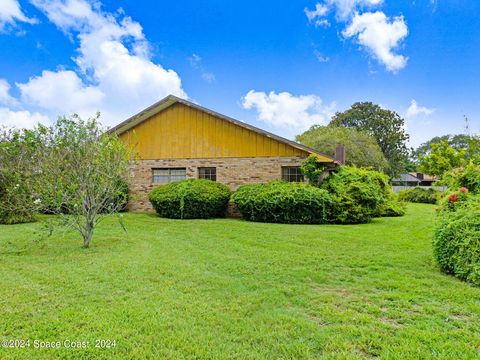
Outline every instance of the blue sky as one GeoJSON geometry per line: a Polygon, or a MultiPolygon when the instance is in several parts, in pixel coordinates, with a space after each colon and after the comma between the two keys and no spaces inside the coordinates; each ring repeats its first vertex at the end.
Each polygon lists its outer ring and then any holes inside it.
{"type": "Polygon", "coordinates": [[[86,117],[100,110],[106,125],[114,125],[170,93],[181,96],[217,111],[290,138],[316,123],[326,124],[334,111],[343,111],[356,101],[372,101],[405,116],[413,147],[435,135],[464,132],[464,115],[468,116],[472,134],[480,132],[480,19],[480,2],[471,0],[424,0],[408,1],[378,0],[263,1],[226,2],[217,0],[172,2],[120,0],[115,1],[61,0],[1,0],[0,8],[0,123],[8,126],[31,127],[36,123],[52,121],[57,115],[77,112],[86,117]]]}

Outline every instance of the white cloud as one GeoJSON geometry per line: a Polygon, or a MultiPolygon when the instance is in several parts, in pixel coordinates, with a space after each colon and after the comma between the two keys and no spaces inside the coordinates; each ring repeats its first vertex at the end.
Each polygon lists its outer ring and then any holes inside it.
{"type": "Polygon", "coordinates": [[[103,92],[96,86],[86,86],[75,72],[62,70],[57,72],[47,71],[43,71],[40,76],[32,77],[26,84],[17,84],[22,94],[22,100],[26,103],[35,105],[46,110],[59,112],[66,115],[76,112],[84,116],[93,115],[98,108],[100,107],[105,96],[103,92]]]}
{"type": "Polygon", "coordinates": [[[322,2],[318,2],[312,11],[305,7],[304,11],[310,23],[313,23],[316,27],[329,26],[330,22],[328,17],[330,13],[335,13],[336,22],[348,24],[342,33],[345,38],[353,38],[380,62],[385,65],[388,71],[397,72],[406,66],[408,58],[394,52],[401,42],[408,34],[408,28],[402,16],[395,17],[391,20],[382,11],[360,13],[359,11],[366,9],[373,9],[383,4],[383,0],[325,0],[322,2]]]}
{"type": "Polygon", "coordinates": [[[328,27],[330,24],[328,20],[324,18],[330,10],[329,6],[325,4],[317,3],[314,10],[310,10],[307,8],[303,9],[310,23],[314,23],[316,27],[318,27],[323,26],[328,27]]]}
{"type": "Polygon", "coordinates": [[[347,38],[356,38],[359,44],[366,48],[376,59],[385,65],[388,71],[397,72],[406,66],[408,58],[402,55],[394,53],[394,51],[408,34],[408,28],[402,16],[396,17],[391,21],[383,12],[378,11],[374,13],[369,12],[361,14],[356,13],[348,27],[343,32],[343,36],[347,38]]]}
{"type": "Polygon", "coordinates": [[[0,104],[11,106],[17,106],[18,102],[15,98],[11,96],[9,92],[11,87],[9,83],[4,79],[0,79],[0,104]]]}
{"type": "Polygon", "coordinates": [[[329,12],[334,11],[337,19],[341,21],[346,21],[360,8],[372,8],[382,4],[384,0],[325,0],[316,4],[314,9],[312,11],[305,7],[304,11],[309,21],[317,26],[324,26],[329,23],[327,19],[325,19],[329,12]]]}
{"type": "Polygon", "coordinates": [[[0,32],[5,30],[7,25],[15,25],[16,22],[24,22],[32,24],[36,22],[35,20],[30,18],[26,17],[22,11],[18,0],[0,0],[0,32]]]}
{"type": "Polygon", "coordinates": [[[31,0],[33,4],[47,16],[49,20],[69,36],[75,36],[79,43],[78,55],[74,60],[77,66],[73,70],[43,71],[40,75],[31,77],[28,82],[16,84],[21,92],[22,106],[41,108],[53,119],[59,114],[79,113],[84,116],[91,116],[97,111],[102,111],[102,123],[109,125],[114,125],[170,93],[182,97],[187,97],[182,87],[180,78],[175,71],[165,69],[160,64],[152,62],[149,50],[150,46],[144,35],[141,25],[119,11],[116,15],[102,11],[98,2],[91,3],[85,0],[31,0]]]}
{"type": "Polygon", "coordinates": [[[32,128],[39,123],[49,123],[49,118],[37,112],[32,113],[26,110],[14,111],[8,108],[0,108],[0,124],[8,127],[27,128],[32,128]]]}
{"type": "Polygon", "coordinates": [[[420,115],[427,116],[431,115],[436,109],[432,108],[428,108],[424,106],[418,106],[416,100],[411,100],[411,103],[405,114],[405,117],[410,119],[416,117],[420,115]]]}
{"type": "Polygon", "coordinates": [[[314,124],[324,124],[333,114],[335,104],[325,105],[320,97],[313,95],[305,95],[295,96],[287,92],[276,93],[272,91],[268,93],[251,90],[246,94],[242,100],[242,106],[246,109],[256,109],[258,121],[259,120],[274,126],[286,129],[298,133],[307,129],[314,124]]]}
{"type": "Polygon", "coordinates": [[[202,58],[198,55],[194,53],[188,59],[192,68],[195,70],[200,72],[201,74],[202,79],[210,83],[216,80],[215,75],[212,73],[206,70],[203,65],[202,58]]]}

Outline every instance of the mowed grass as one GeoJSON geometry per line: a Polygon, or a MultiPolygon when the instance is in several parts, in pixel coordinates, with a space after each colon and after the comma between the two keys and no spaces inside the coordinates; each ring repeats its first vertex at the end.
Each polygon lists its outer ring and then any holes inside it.
{"type": "Polygon", "coordinates": [[[88,349],[34,349],[0,349],[0,359],[72,358],[137,359],[157,358],[238,359],[281,359],[304,358],[348,359],[376,357],[391,359],[471,359],[480,357],[480,290],[439,272],[432,258],[431,238],[435,215],[433,205],[410,205],[406,217],[378,219],[369,224],[352,226],[262,224],[230,219],[181,221],[162,219],[150,214],[126,214],[127,235],[122,231],[114,218],[106,220],[97,230],[91,249],[80,249],[81,241],[74,232],[59,232],[39,243],[33,241],[39,223],[0,227],[0,338],[51,341],[90,341],[88,349]],[[116,348],[100,349],[94,347],[95,339],[116,340],[116,348]]]}

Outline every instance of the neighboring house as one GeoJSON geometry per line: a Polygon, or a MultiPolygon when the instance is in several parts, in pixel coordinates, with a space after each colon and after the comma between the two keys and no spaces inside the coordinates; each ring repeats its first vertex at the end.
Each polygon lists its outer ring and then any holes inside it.
{"type": "Polygon", "coordinates": [[[392,186],[432,186],[437,179],[438,181],[437,177],[431,176],[423,173],[415,172],[408,173],[402,174],[397,178],[392,179],[392,186]]]}
{"type": "Polygon", "coordinates": [[[420,180],[416,177],[408,173],[404,174],[400,174],[400,176],[396,178],[392,179],[392,185],[395,186],[417,186],[420,184],[420,180]]]}
{"type": "Polygon", "coordinates": [[[335,163],[334,158],[315,150],[215,112],[185,100],[170,95],[110,130],[119,135],[120,139],[130,146],[134,146],[139,160],[132,166],[129,211],[145,211],[153,210],[148,200],[148,194],[154,186],[188,178],[203,178],[224,183],[233,190],[243,184],[265,182],[277,179],[283,179],[289,181],[304,181],[300,167],[305,158],[313,153],[325,165],[333,167],[335,163]]]}
{"type": "Polygon", "coordinates": [[[419,186],[432,186],[438,179],[437,177],[433,176],[418,172],[413,172],[408,174],[416,177],[420,181],[419,186]]]}

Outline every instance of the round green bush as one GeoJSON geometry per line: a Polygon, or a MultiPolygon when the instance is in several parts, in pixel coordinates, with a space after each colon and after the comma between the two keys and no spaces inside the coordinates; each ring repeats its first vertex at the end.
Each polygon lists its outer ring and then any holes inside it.
{"type": "MultiPolygon", "coordinates": [[[[367,223],[371,218],[379,216],[386,216],[388,212],[384,207],[393,197],[393,193],[387,176],[380,172],[347,166],[342,166],[324,180],[320,188],[327,190],[331,194],[333,202],[331,216],[333,222],[345,224],[367,223]]],[[[401,211],[397,208],[396,211],[400,215],[401,211]]]]}
{"type": "Polygon", "coordinates": [[[291,183],[283,181],[273,181],[268,183],[262,184],[243,185],[233,194],[232,199],[244,219],[251,221],[282,223],[307,224],[327,223],[331,202],[331,198],[327,192],[316,187],[303,183],[291,183]]]}
{"type": "Polygon", "coordinates": [[[433,204],[437,203],[439,196],[440,192],[432,188],[427,189],[416,187],[399,191],[398,197],[400,201],[403,201],[415,203],[426,203],[433,204]]]}
{"type": "Polygon", "coordinates": [[[433,244],[434,256],[442,271],[479,286],[480,284],[480,197],[476,196],[469,196],[469,199],[457,208],[451,207],[446,211],[440,212],[439,218],[435,230],[433,244]]]}
{"type": "Polygon", "coordinates": [[[156,211],[161,217],[181,219],[210,218],[224,216],[230,196],[230,190],[224,185],[210,180],[200,179],[189,179],[181,181],[159,186],[153,189],[149,195],[149,200],[156,211]]]}

